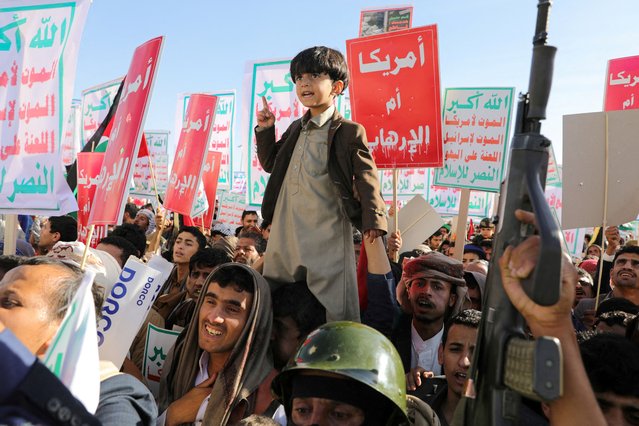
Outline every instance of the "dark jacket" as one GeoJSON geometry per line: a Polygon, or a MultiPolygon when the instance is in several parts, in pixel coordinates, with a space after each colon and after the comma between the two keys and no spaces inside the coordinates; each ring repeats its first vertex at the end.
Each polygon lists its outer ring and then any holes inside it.
{"type": "Polygon", "coordinates": [[[100,382],[100,401],[96,411],[96,416],[105,426],[110,425],[125,425],[148,426],[155,426],[157,417],[157,406],[152,394],[146,386],[132,376],[125,374],[117,374],[100,382]]]}
{"type": "MultiPolygon", "coordinates": [[[[336,110],[331,120],[328,136],[328,173],[342,199],[343,211],[357,229],[361,231],[372,229],[387,231],[387,225],[385,205],[380,190],[377,169],[368,148],[365,130],[361,125],[345,119],[336,110]]],[[[279,141],[275,142],[275,126],[256,132],[258,157],[263,169],[271,175],[267,184],[262,204],[262,215],[265,220],[272,221],[278,196],[302,128],[302,118],[292,123],[279,141]]],[[[306,119],[310,118],[310,112],[306,112],[306,119]]]]}
{"type": "Polygon", "coordinates": [[[445,377],[438,376],[438,377],[429,378],[424,381],[421,386],[414,391],[409,391],[406,393],[417,397],[429,405],[437,415],[442,426],[448,426],[448,422],[447,422],[443,412],[443,405],[447,398],[448,386],[447,381],[445,377]]]}
{"type": "Polygon", "coordinates": [[[412,346],[411,326],[412,322],[412,316],[402,312],[399,317],[395,326],[391,339],[400,356],[405,372],[409,372],[411,368],[412,346]]]}
{"type": "Polygon", "coordinates": [[[0,375],[4,383],[0,387],[0,416],[1,424],[6,425],[40,424],[55,425],[70,425],[74,424],[101,425],[98,419],[87,412],[83,404],[73,396],[64,384],[25,347],[10,330],[6,329],[0,333],[0,375]]]}

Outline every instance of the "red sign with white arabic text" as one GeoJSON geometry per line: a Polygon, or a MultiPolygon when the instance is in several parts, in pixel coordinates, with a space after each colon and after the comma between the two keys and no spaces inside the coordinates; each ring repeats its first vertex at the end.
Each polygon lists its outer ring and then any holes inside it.
{"type": "Polygon", "coordinates": [[[202,217],[195,218],[194,221],[198,227],[204,227],[210,230],[213,220],[213,216],[215,211],[216,195],[222,158],[222,152],[208,151],[207,157],[202,177],[202,179],[209,207],[204,216],[202,221],[202,217]]]}
{"type": "Polygon", "coordinates": [[[193,94],[190,98],[185,118],[181,131],[173,165],[169,178],[164,205],[167,209],[187,216],[191,215],[203,169],[214,119],[217,100],[216,96],[201,94],[193,94]]]}
{"type": "Polygon", "coordinates": [[[437,33],[436,25],[427,26],[346,41],[348,62],[351,78],[350,97],[353,119],[363,125],[366,130],[369,147],[379,168],[428,167],[443,167],[443,150],[441,134],[441,117],[437,33]]]}
{"type": "Polygon", "coordinates": [[[143,126],[158,65],[164,37],[158,37],[147,42],[136,48],[129,69],[125,78],[124,87],[115,116],[111,133],[99,179],[94,201],[100,208],[92,209],[89,224],[117,224],[121,222],[130,183],[143,131],[143,126]]]}
{"type": "Polygon", "coordinates": [[[628,57],[613,59],[608,62],[608,68],[606,78],[604,111],[635,109],[639,108],[639,56],[628,57]]]}
{"type": "MultiPolygon", "coordinates": [[[[77,200],[79,209],[78,212],[78,226],[79,240],[85,242],[88,232],[88,225],[92,204],[96,190],[97,184],[105,154],[94,152],[81,152],[77,154],[77,200]]],[[[95,247],[100,238],[107,235],[101,235],[94,230],[94,234],[90,246],[95,247]]]]}

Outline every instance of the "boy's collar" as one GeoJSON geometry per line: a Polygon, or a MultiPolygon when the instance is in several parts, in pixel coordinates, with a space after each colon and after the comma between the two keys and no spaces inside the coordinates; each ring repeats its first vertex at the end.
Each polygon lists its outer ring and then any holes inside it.
{"type": "Polygon", "coordinates": [[[335,105],[331,105],[323,112],[315,117],[311,117],[310,110],[306,112],[302,118],[302,127],[306,126],[309,121],[311,121],[319,128],[323,126],[327,122],[333,118],[336,111],[335,105]]]}

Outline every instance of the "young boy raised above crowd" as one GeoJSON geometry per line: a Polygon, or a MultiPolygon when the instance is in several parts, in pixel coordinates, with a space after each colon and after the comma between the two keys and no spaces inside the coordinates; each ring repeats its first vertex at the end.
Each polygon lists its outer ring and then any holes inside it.
{"type": "Polygon", "coordinates": [[[277,143],[275,133],[275,117],[263,97],[264,109],[257,114],[257,153],[263,169],[271,174],[263,199],[262,212],[264,219],[271,221],[272,227],[264,263],[264,275],[271,284],[306,281],[311,291],[326,308],[328,320],[359,320],[359,311],[351,223],[363,231],[366,241],[370,243],[387,232],[387,222],[375,164],[368,149],[365,131],[361,125],[345,119],[338,113],[333,100],[347,88],[349,79],[346,62],[341,52],[325,47],[312,47],[299,53],[291,62],[290,74],[296,86],[296,93],[300,101],[308,110],[302,118],[293,122],[277,143]]]}

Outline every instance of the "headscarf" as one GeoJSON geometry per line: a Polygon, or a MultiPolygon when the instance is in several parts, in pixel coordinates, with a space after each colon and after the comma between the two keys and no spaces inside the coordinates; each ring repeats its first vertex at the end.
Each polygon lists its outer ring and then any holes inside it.
{"type": "Polygon", "coordinates": [[[154,215],[150,210],[144,209],[140,209],[137,214],[136,216],[139,215],[144,215],[148,220],[148,226],[145,232],[146,236],[150,235],[154,231],[156,227],[154,215]]]}
{"type": "Polygon", "coordinates": [[[440,279],[451,283],[454,292],[457,296],[455,305],[452,309],[451,317],[459,312],[463,304],[466,293],[466,282],[463,277],[463,266],[462,262],[437,252],[431,252],[416,258],[410,259],[406,259],[403,265],[403,271],[401,280],[396,289],[396,297],[403,311],[407,313],[412,313],[412,309],[408,300],[408,295],[407,286],[411,281],[421,278],[431,278],[440,279]]]}
{"type": "MultiPolygon", "coordinates": [[[[117,261],[113,256],[106,252],[89,247],[86,258],[85,265],[87,269],[93,270],[96,274],[94,279],[97,284],[104,288],[106,294],[108,295],[120,276],[122,269],[117,261]]],[[[79,241],[68,242],[62,241],[58,241],[47,254],[46,256],[74,262],[78,265],[81,265],[85,249],[85,244],[79,241]]]]}
{"type": "Polygon", "coordinates": [[[222,250],[229,255],[232,260],[235,255],[235,251],[238,239],[237,237],[232,236],[228,236],[219,239],[211,244],[212,248],[217,248],[222,250]]]}
{"type": "Polygon", "coordinates": [[[244,401],[248,410],[253,410],[248,397],[257,390],[273,368],[269,353],[269,340],[271,335],[272,313],[270,290],[267,282],[260,274],[248,266],[236,263],[230,263],[219,266],[209,275],[200,294],[194,313],[188,327],[179,337],[174,347],[169,353],[164,365],[160,388],[159,403],[160,412],[165,411],[172,402],[182,397],[193,388],[199,369],[199,362],[202,352],[198,345],[199,313],[212,278],[220,268],[240,268],[251,273],[255,287],[251,309],[244,328],[224,367],[215,380],[204,416],[203,424],[220,425],[227,424],[234,408],[244,401]]]}
{"type": "Polygon", "coordinates": [[[432,252],[416,258],[411,259],[403,265],[402,283],[405,285],[418,278],[435,278],[444,280],[458,286],[465,286],[466,284],[463,278],[463,266],[462,262],[437,252],[432,252]]]}

